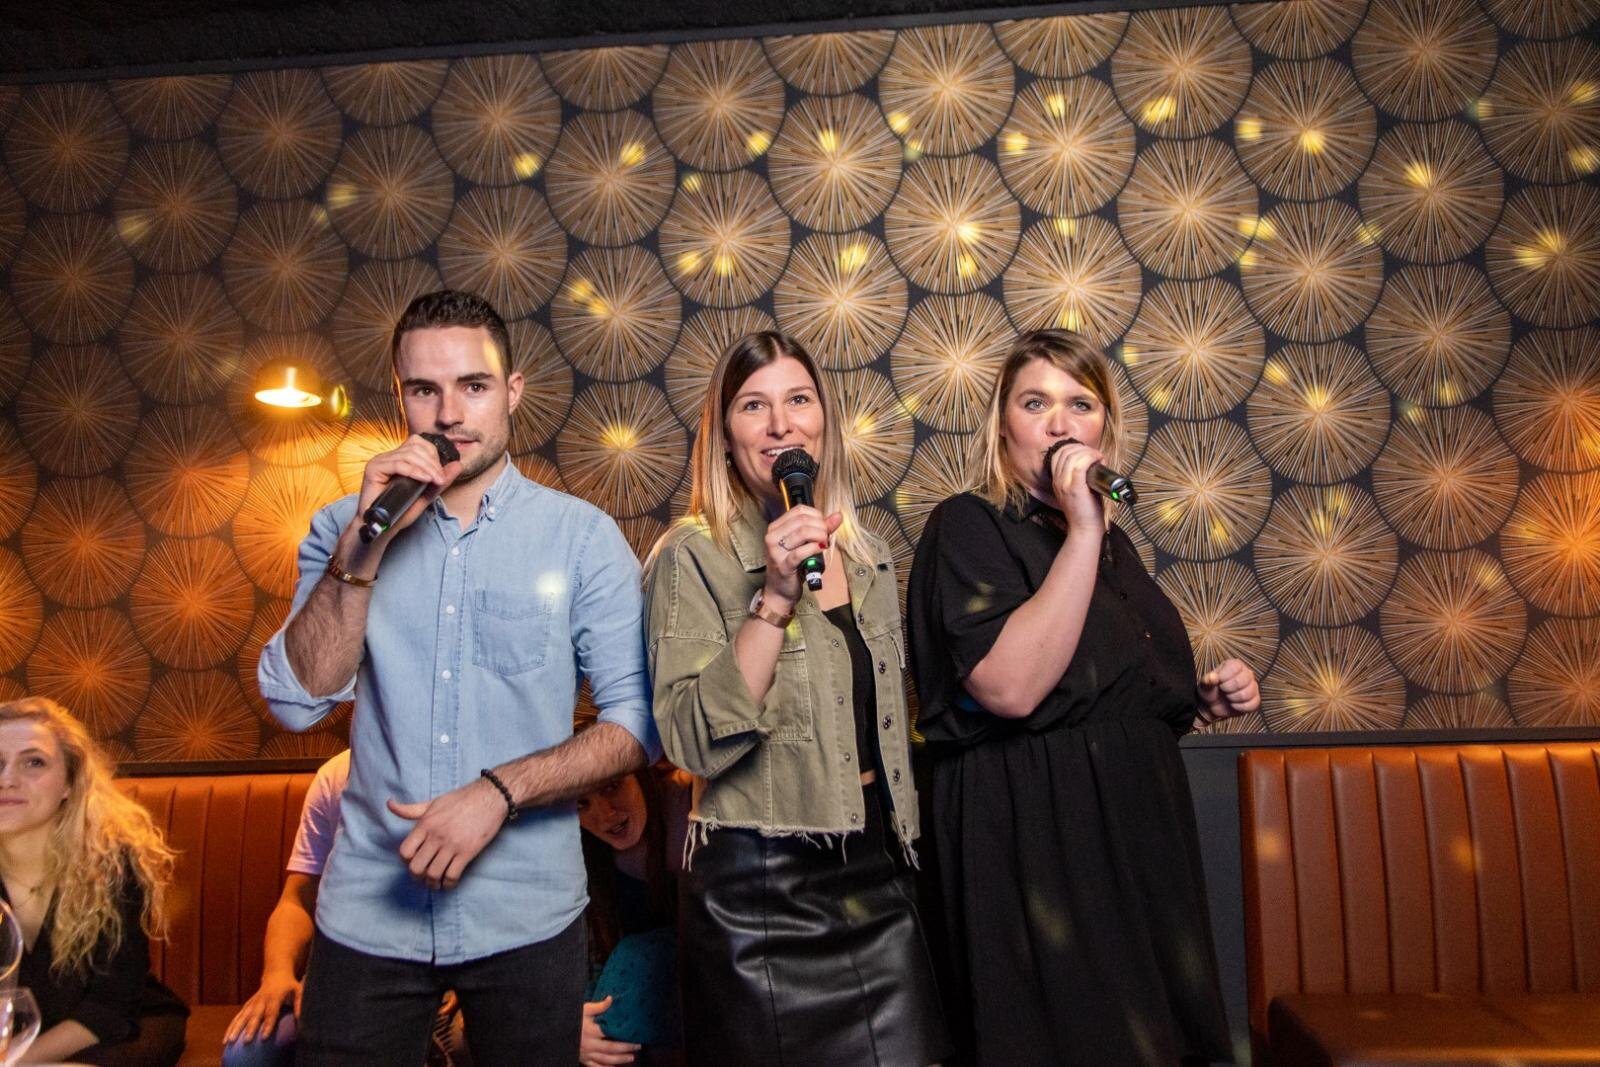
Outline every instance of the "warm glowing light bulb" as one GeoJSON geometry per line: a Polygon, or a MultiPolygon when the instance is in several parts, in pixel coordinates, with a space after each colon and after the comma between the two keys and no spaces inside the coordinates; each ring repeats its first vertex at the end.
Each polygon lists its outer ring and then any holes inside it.
{"type": "Polygon", "coordinates": [[[843,274],[853,274],[865,265],[868,255],[867,246],[861,242],[854,242],[841,250],[837,258],[838,269],[843,274]]]}
{"type": "Polygon", "coordinates": [[[639,435],[636,429],[630,426],[619,424],[611,424],[602,431],[601,442],[604,447],[620,451],[630,450],[638,446],[639,435]]]}
{"type": "Polygon", "coordinates": [[[285,366],[281,383],[260,388],[254,394],[256,399],[270,406],[286,408],[312,408],[321,402],[321,396],[302,387],[302,382],[298,369],[293,366],[285,366]]]}
{"type": "Polygon", "coordinates": [[[1242,117],[1236,121],[1236,136],[1238,140],[1248,143],[1256,142],[1262,137],[1264,125],[1260,118],[1250,117],[1242,117]]]}
{"type": "Polygon", "coordinates": [[[1322,130],[1314,128],[1305,128],[1300,134],[1299,141],[1301,149],[1309,154],[1320,154],[1326,146],[1326,135],[1322,130]]]}
{"type": "Polygon", "coordinates": [[[542,165],[542,159],[538,154],[530,152],[524,152],[517,155],[513,161],[514,171],[520,180],[530,179],[538,172],[542,165]]]}
{"type": "Polygon", "coordinates": [[[757,130],[748,135],[746,141],[750,154],[754,157],[764,154],[772,144],[772,135],[764,130],[757,130]]]}
{"type": "Polygon", "coordinates": [[[1004,135],[1002,139],[1003,149],[1008,155],[1019,155],[1025,152],[1029,145],[1029,139],[1026,134],[1019,131],[1013,131],[1004,135]]]}
{"type": "Polygon", "coordinates": [[[702,175],[696,172],[689,172],[684,175],[681,182],[682,188],[687,192],[692,193],[696,193],[701,189],[703,182],[702,175]]]}
{"type": "Polygon", "coordinates": [[[1046,97],[1045,102],[1046,111],[1050,116],[1059,118],[1064,116],[1066,111],[1066,103],[1063,93],[1051,93],[1046,97]]]}
{"type": "Polygon", "coordinates": [[[116,223],[119,234],[125,242],[132,244],[137,242],[147,231],[150,225],[150,218],[145,212],[123,212],[116,217],[116,223]]]}
{"type": "Polygon", "coordinates": [[[1411,184],[1420,188],[1429,188],[1433,182],[1432,170],[1426,162],[1416,161],[1407,165],[1404,170],[1405,179],[1411,184]]]}
{"type": "Polygon", "coordinates": [[[911,123],[909,116],[903,112],[897,111],[890,113],[887,117],[888,125],[895,134],[903,136],[910,127],[911,123]]]}
{"type": "Polygon", "coordinates": [[[1163,95],[1147,102],[1142,110],[1143,121],[1148,125],[1153,125],[1165,122],[1176,116],[1178,109],[1176,98],[1171,95],[1163,95]]]}
{"type": "Polygon", "coordinates": [[[817,138],[819,147],[824,153],[833,154],[839,149],[839,135],[835,130],[829,128],[819,131],[817,138]]]}
{"type": "Polygon", "coordinates": [[[641,141],[630,141],[620,149],[618,158],[621,166],[625,168],[631,168],[636,166],[644,160],[647,150],[641,141]]]}

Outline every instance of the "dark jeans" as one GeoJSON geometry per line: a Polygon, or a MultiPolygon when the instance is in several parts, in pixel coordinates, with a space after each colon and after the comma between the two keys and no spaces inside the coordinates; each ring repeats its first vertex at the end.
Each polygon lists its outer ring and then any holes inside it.
{"type": "Polygon", "coordinates": [[[469,1052],[475,1067],[565,1067],[577,1061],[587,960],[582,916],[565,930],[545,941],[459,964],[444,966],[373,956],[347,948],[317,932],[312,948],[302,1003],[300,1039],[295,1051],[295,1067],[384,1067],[422,1063],[442,993],[453,988],[459,998],[469,1052]]]}

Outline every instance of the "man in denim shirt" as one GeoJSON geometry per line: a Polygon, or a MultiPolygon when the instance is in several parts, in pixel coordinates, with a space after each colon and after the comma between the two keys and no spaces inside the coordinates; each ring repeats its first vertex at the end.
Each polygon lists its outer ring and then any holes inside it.
{"type": "Polygon", "coordinates": [[[304,730],[353,697],[352,764],[333,849],[320,888],[297,1064],[389,1065],[420,1062],[442,990],[458,992],[474,1059],[481,1067],[576,1062],[586,973],[582,919],[586,883],[573,798],[660,755],[649,709],[638,563],[613,521],[596,508],[524,478],[507,458],[511,411],[522,396],[522,375],[510,371],[506,326],[486,301],[444,290],[415,299],[395,327],[391,351],[411,438],[368,463],[360,492],[321,509],[299,551],[300,579],[290,620],[262,651],[258,680],[275,716],[290,729],[304,730]],[[423,497],[370,545],[359,540],[360,515],[396,476],[425,484],[423,497]],[[571,734],[579,673],[590,680],[600,722],[578,737],[571,734]],[[446,465],[419,432],[441,433],[455,443],[461,458],[446,465]]]}

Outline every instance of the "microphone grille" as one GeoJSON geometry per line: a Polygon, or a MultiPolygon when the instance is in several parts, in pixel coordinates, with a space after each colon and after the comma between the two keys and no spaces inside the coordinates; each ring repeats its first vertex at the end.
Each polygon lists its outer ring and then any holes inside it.
{"type": "Polygon", "coordinates": [[[433,433],[423,433],[419,435],[434,445],[438,453],[441,463],[447,464],[460,459],[459,451],[453,442],[447,437],[441,434],[433,433]]]}
{"type": "Polygon", "coordinates": [[[793,448],[780,453],[774,463],[772,474],[775,483],[792,475],[802,474],[815,480],[818,469],[816,461],[802,448],[793,448]]]}

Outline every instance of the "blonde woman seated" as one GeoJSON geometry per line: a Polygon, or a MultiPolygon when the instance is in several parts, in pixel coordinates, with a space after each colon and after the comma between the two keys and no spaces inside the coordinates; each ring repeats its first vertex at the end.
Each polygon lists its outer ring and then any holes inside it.
{"type": "Polygon", "coordinates": [[[648,633],[656,718],[668,758],[698,776],[690,830],[694,847],[680,886],[680,940],[686,1052],[691,1064],[929,1064],[946,1055],[946,1039],[908,862],[918,825],[901,669],[898,597],[890,555],[853,520],[838,414],[822,374],[799,343],[766,331],[740,339],[723,355],[712,373],[694,449],[690,517],[661,538],[646,582],[648,633]],[[819,464],[813,506],[785,507],[771,474],[780,453],[802,448],[819,464]],[[813,593],[802,584],[801,563],[813,555],[825,559],[821,588],[813,593]]]}
{"type": "Polygon", "coordinates": [[[149,937],[162,928],[164,896],[174,857],[143,808],[114,787],[109,763],[80,722],[53,700],[35,697],[0,704],[0,891],[20,922],[25,946],[16,984],[32,989],[41,1011],[42,1031],[20,1062],[62,1062],[123,1067],[164,1067],[176,1063],[184,1048],[187,1007],[149,973],[149,937]]]}

